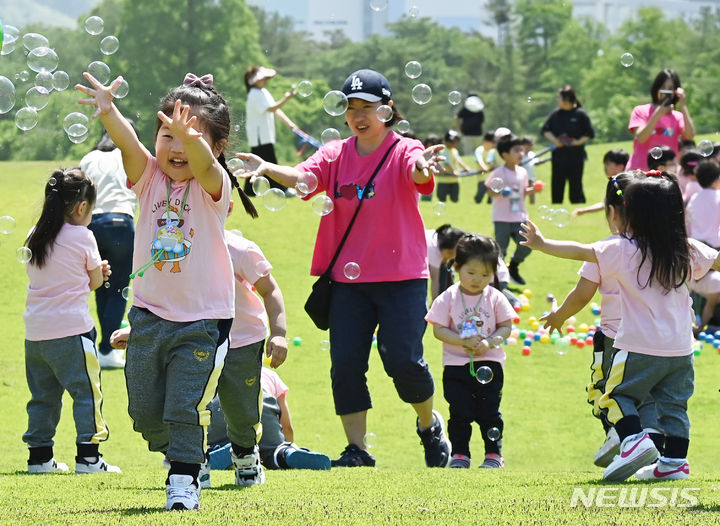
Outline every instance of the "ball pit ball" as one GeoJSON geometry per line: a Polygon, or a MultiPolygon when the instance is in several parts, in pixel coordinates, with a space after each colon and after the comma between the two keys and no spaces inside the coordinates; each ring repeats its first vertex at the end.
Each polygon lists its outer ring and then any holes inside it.
{"type": "Polygon", "coordinates": [[[591,311],[593,315],[597,316],[601,314],[601,308],[597,306],[593,307],[592,307],[591,311]]]}
{"type": "Polygon", "coordinates": [[[585,339],[585,344],[589,346],[592,345],[593,345],[593,338],[589,336],[585,339]]]}
{"type": "Polygon", "coordinates": [[[522,309],[522,305],[516,304],[513,307],[516,313],[520,313],[522,309]]]}
{"type": "Polygon", "coordinates": [[[522,305],[521,310],[524,311],[529,311],[530,309],[530,305],[526,303],[522,305]]]}
{"type": "Polygon", "coordinates": [[[510,337],[506,340],[506,344],[509,345],[516,345],[517,343],[517,339],[514,337],[510,337]]]}
{"type": "Polygon", "coordinates": [[[575,336],[571,336],[569,340],[571,345],[576,345],[578,341],[577,337],[575,336]]]}
{"type": "Polygon", "coordinates": [[[535,321],[531,323],[531,326],[534,331],[537,331],[540,327],[540,326],[539,322],[535,321]]]}
{"type": "Polygon", "coordinates": [[[577,321],[576,317],[575,316],[571,316],[567,319],[567,323],[571,325],[574,325],[577,321]]]}
{"type": "Polygon", "coordinates": [[[501,194],[502,196],[506,197],[510,195],[511,193],[511,192],[510,188],[506,187],[502,189],[501,194]]]}
{"type": "Polygon", "coordinates": [[[512,321],[515,324],[519,324],[521,320],[519,320],[521,319],[517,316],[513,318],[512,321]]]}
{"type": "Polygon", "coordinates": [[[295,337],[292,342],[294,346],[300,346],[302,343],[302,338],[300,337],[295,337]]]}
{"type": "Polygon", "coordinates": [[[566,327],[566,332],[570,333],[575,332],[575,328],[574,325],[571,324],[566,327]]]}
{"type": "Polygon", "coordinates": [[[552,340],[551,339],[547,334],[542,334],[540,338],[540,342],[543,343],[548,343],[552,340]]]}
{"type": "Polygon", "coordinates": [[[529,347],[532,345],[533,341],[531,338],[525,338],[523,342],[524,346],[529,347]]]}
{"type": "MultiPolygon", "coordinates": [[[[579,348],[583,348],[585,345],[585,341],[583,340],[576,340],[575,345],[579,348]]],[[[572,340],[571,341],[572,343],[572,340]]]]}
{"type": "Polygon", "coordinates": [[[535,333],[533,337],[533,340],[536,341],[541,341],[542,335],[539,333],[535,333]]]}
{"type": "Polygon", "coordinates": [[[519,337],[523,339],[526,337],[527,331],[521,329],[519,333],[519,337]]]}
{"type": "Polygon", "coordinates": [[[534,316],[530,316],[528,319],[528,322],[531,323],[538,321],[536,320],[538,319],[534,316]]]}
{"type": "Polygon", "coordinates": [[[522,354],[523,356],[527,356],[530,355],[531,351],[531,348],[526,346],[522,348],[522,354]]]}
{"type": "Polygon", "coordinates": [[[697,349],[694,349],[694,354],[695,356],[699,356],[701,354],[701,350],[699,348],[695,348],[697,349]]]}
{"type": "Polygon", "coordinates": [[[549,303],[551,303],[555,301],[555,298],[553,294],[548,294],[546,297],[546,301],[549,303]]]}
{"type": "Polygon", "coordinates": [[[580,333],[581,332],[587,332],[589,327],[588,326],[587,324],[583,323],[582,322],[579,326],[580,333]]]}
{"type": "Polygon", "coordinates": [[[532,295],[532,293],[530,289],[524,289],[522,294],[528,298],[530,298],[532,295]]]}
{"type": "Polygon", "coordinates": [[[542,191],[544,187],[544,182],[540,180],[536,180],[533,186],[535,191],[538,192],[542,191]]]}

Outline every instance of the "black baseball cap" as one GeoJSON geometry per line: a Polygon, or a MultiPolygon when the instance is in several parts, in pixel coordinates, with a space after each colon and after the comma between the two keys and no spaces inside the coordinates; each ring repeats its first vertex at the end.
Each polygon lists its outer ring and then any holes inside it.
{"type": "Polygon", "coordinates": [[[377,102],[383,99],[390,99],[392,94],[388,80],[381,74],[376,71],[369,69],[361,69],[351,74],[346,80],[341,91],[349,98],[358,98],[370,102],[377,102]]]}

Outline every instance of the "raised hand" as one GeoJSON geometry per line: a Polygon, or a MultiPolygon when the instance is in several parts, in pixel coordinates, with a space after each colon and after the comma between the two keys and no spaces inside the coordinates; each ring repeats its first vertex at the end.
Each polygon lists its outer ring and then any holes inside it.
{"type": "Polygon", "coordinates": [[[195,115],[190,116],[190,107],[183,104],[181,100],[176,100],[173,109],[172,117],[169,117],[159,110],[157,115],[160,120],[168,129],[172,135],[178,138],[182,142],[187,142],[202,137],[202,133],[192,127],[198,119],[195,115]]]}
{"type": "Polygon", "coordinates": [[[83,76],[88,80],[92,87],[88,87],[78,83],[75,88],[90,96],[91,98],[78,100],[79,104],[96,106],[96,110],[91,117],[96,118],[102,114],[106,114],[110,112],[113,106],[114,95],[118,88],[123,83],[123,77],[119,76],[109,85],[105,86],[97,80],[94,76],[87,72],[83,72],[83,76]]]}
{"type": "Polygon", "coordinates": [[[257,155],[249,153],[237,153],[236,157],[244,161],[245,165],[243,170],[236,172],[235,175],[242,178],[252,178],[260,176],[264,174],[267,168],[267,163],[257,155]]]}
{"type": "Polygon", "coordinates": [[[424,150],[423,154],[416,162],[416,169],[419,171],[429,170],[434,176],[442,172],[442,162],[447,159],[439,153],[444,149],[444,145],[435,145],[424,150]]]}
{"type": "Polygon", "coordinates": [[[521,229],[520,234],[525,240],[520,242],[520,244],[525,245],[533,249],[537,249],[543,245],[544,241],[544,237],[536,225],[528,219],[526,222],[521,224],[521,229]]]}

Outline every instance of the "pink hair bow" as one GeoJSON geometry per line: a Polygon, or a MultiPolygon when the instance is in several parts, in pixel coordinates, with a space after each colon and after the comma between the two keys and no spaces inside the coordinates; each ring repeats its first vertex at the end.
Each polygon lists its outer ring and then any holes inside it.
{"type": "Polygon", "coordinates": [[[199,87],[207,89],[211,88],[213,85],[213,74],[206,74],[201,77],[198,77],[192,73],[187,73],[185,77],[183,82],[183,86],[190,87],[199,87]]]}

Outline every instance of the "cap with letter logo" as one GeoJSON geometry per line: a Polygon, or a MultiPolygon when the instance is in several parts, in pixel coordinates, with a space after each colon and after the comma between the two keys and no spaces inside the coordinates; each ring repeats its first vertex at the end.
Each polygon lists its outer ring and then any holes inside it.
{"type": "Polygon", "coordinates": [[[341,91],[349,98],[358,98],[370,102],[376,102],[391,99],[392,94],[388,80],[381,74],[376,71],[369,69],[361,69],[351,74],[346,80],[341,91]]]}

